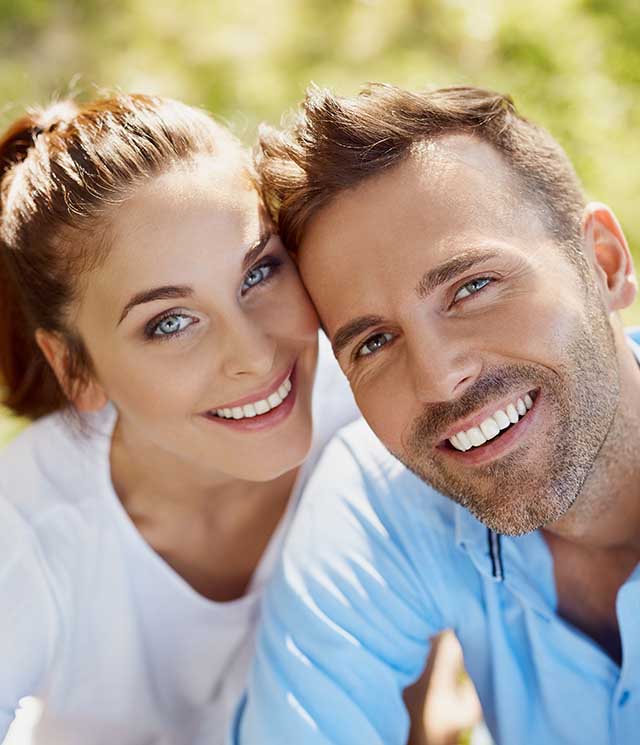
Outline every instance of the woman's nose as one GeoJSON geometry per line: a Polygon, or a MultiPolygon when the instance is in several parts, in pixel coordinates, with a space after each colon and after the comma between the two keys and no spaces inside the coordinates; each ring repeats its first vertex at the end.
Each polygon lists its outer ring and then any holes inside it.
{"type": "Polygon", "coordinates": [[[271,372],[274,366],[277,346],[276,339],[255,320],[242,315],[241,317],[235,317],[227,333],[226,346],[223,365],[225,374],[231,377],[246,375],[252,375],[258,377],[265,377],[271,372]]]}

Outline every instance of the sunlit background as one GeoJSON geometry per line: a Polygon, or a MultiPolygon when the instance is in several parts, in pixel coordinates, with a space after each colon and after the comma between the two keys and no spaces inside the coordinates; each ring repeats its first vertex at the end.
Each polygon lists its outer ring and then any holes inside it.
{"type": "MultiPolygon", "coordinates": [[[[549,128],[571,156],[591,198],[608,202],[617,211],[635,254],[640,243],[640,213],[636,203],[640,190],[640,4],[637,0],[182,0],[93,0],[58,2],[47,0],[0,0],[0,124],[3,128],[26,107],[70,94],[86,98],[112,88],[171,96],[209,109],[250,145],[260,121],[278,122],[283,112],[297,104],[310,80],[352,94],[366,81],[387,81],[407,87],[473,84],[509,92],[523,112],[549,128]]],[[[9,440],[23,424],[0,411],[0,444],[9,440]]],[[[625,314],[626,323],[640,323],[640,305],[625,314]]]]}
{"type": "MultiPolygon", "coordinates": [[[[608,202],[618,213],[633,250],[640,244],[640,214],[635,202],[640,192],[640,3],[636,0],[211,0],[93,0],[58,2],[47,0],[0,0],[0,124],[4,127],[30,105],[71,94],[89,97],[109,89],[165,94],[211,110],[249,144],[261,120],[277,123],[283,112],[297,104],[310,80],[352,94],[365,81],[382,80],[409,87],[471,83],[511,93],[522,111],[550,129],[572,157],[590,197],[608,202]]],[[[0,422],[0,442],[9,438],[19,424],[5,416],[0,422]]],[[[624,317],[629,324],[640,320],[638,306],[624,317]]]]}

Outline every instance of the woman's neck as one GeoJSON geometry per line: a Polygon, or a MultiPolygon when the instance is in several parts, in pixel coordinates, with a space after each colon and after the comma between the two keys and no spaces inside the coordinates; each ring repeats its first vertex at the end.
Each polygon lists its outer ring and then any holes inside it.
{"type": "Polygon", "coordinates": [[[151,445],[128,439],[117,423],[112,440],[110,460],[112,480],[115,491],[134,524],[149,545],[159,554],[200,594],[217,601],[231,600],[243,594],[268,543],[286,509],[299,469],[294,469],[268,482],[251,482],[238,478],[197,468],[193,463],[186,463],[165,453],[160,453],[151,445]]]}

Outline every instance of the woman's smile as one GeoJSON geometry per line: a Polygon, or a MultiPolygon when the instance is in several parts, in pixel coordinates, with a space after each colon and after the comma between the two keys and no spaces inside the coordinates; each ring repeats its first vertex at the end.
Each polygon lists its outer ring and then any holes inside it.
{"type": "Polygon", "coordinates": [[[272,383],[261,390],[235,401],[213,409],[203,412],[202,416],[209,420],[238,431],[255,432],[270,428],[278,424],[288,417],[295,404],[296,398],[295,373],[296,368],[296,363],[278,376],[272,383]]]}

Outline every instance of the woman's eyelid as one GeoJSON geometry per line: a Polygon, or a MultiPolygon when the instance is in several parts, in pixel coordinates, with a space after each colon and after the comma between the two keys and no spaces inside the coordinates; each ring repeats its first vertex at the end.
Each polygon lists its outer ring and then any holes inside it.
{"type": "Polygon", "coordinates": [[[180,333],[195,323],[199,323],[200,319],[197,315],[183,308],[173,308],[156,316],[143,326],[144,334],[147,338],[159,338],[162,336],[170,337],[180,333]],[[166,320],[174,317],[184,317],[189,319],[193,322],[188,324],[186,328],[172,334],[168,334],[164,335],[156,334],[158,327],[166,320]]]}
{"type": "Polygon", "coordinates": [[[281,258],[273,254],[261,256],[259,260],[244,274],[243,280],[241,288],[243,294],[263,284],[270,279],[282,268],[284,262],[281,258]],[[248,277],[254,272],[261,269],[269,269],[268,275],[254,285],[245,286],[248,277]]]}

